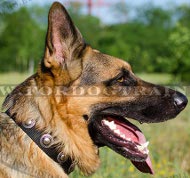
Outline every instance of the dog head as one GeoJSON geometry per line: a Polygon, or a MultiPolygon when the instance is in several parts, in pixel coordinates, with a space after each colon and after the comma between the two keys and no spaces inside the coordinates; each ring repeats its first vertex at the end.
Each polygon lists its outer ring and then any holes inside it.
{"type": "Polygon", "coordinates": [[[135,126],[125,119],[132,118],[142,123],[161,122],[176,117],[185,107],[187,103],[186,97],[182,94],[161,86],[157,86],[143,81],[134,75],[129,64],[117,58],[106,55],[86,45],[80,33],[74,25],[63,7],[59,4],[55,4],[50,11],[46,53],[44,64],[53,74],[58,75],[58,81],[62,80],[63,83],[57,83],[63,85],[69,85],[69,90],[75,88],[75,92],[82,96],[71,97],[67,98],[69,110],[74,110],[76,114],[84,117],[87,122],[90,135],[94,143],[98,146],[108,146],[120,154],[130,159],[138,169],[144,172],[152,172],[150,161],[148,155],[147,143],[141,131],[135,126]]]}
{"type": "MultiPolygon", "coordinates": [[[[80,32],[74,25],[65,8],[59,3],[54,3],[51,8],[49,14],[49,22],[46,40],[45,54],[36,75],[28,80],[29,85],[36,84],[38,89],[43,86],[51,87],[53,91],[48,97],[41,99],[33,97],[32,100],[42,113],[40,117],[43,118],[40,124],[47,123],[50,130],[56,130],[57,137],[64,143],[64,151],[73,158],[76,159],[79,167],[85,174],[91,174],[96,170],[99,164],[96,147],[107,146],[123,156],[131,160],[134,165],[141,171],[147,173],[153,173],[147,147],[148,144],[142,132],[136,126],[129,122],[128,118],[132,118],[142,123],[162,122],[175,117],[184,109],[187,104],[187,98],[182,94],[173,90],[146,82],[135,76],[129,64],[122,60],[102,53],[94,49],[90,46],[86,44],[80,32]]],[[[18,87],[6,101],[13,100],[12,112],[18,113],[19,109],[15,106],[21,101],[27,100],[16,97],[18,91],[22,90],[23,87],[18,87]]],[[[28,109],[22,108],[22,113],[17,117],[21,120],[26,117],[26,112],[29,116],[28,109]]],[[[30,104],[31,100],[26,101],[30,104]]],[[[37,112],[35,109],[35,116],[37,112]]]]}

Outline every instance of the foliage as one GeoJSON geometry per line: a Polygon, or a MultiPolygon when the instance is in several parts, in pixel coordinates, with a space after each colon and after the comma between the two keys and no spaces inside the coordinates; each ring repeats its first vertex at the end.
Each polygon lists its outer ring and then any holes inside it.
{"type": "Polygon", "coordinates": [[[189,24],[190,14],[190,6],[184,5],[182,5],[176,8],[176,16],[180,24],[183,26],[190,28],[190,22],[189,24]]]}
{"type": "Polygon", "coordinates": [[[171,27],[172,10],[168,9],[166,10],[160,7],[154,7],[151,3],[150,5],[146,5],[143,7],[137,8],[137,13],[138,13],[135,19],[135,20],[143,23],[149,26],[150,27],[157,27],[158,29],[162,29],[162,28],[166,29],[171,27]]]}
{"type": "MultiPolygon", "coordinates": [[[[117,4],[112,10],[116,15],[119,23],[109,24],[103,24],[97,17],[86,15],[82,12],[81,4],[77,3],[73,3],[69,10],[72,17],[76,25],[80,30],[84,36],[86,42],[103,52],[123,59],[127,61],[132,65],[135,72],[157,72],[172,73],[177,75],[179,79],[190,82],[190,77],[188,77],[190,69],[189,61],[189,49],[190,24],[189,20],[190,14],[190,6],[185,5],[174,8],[165,9],[160,7],[156,7],[150,4],[136,9],[135,15],[132,19],[128,15],[130,11],[129,7],[124,4],[117,4]]],[[[14,3],[7,1],[0,8],[1,15],[0,20],[0,71],[26,71],[34,63],[36,68],[43,55],[47,23],[47,17],[49,6],[50,5],[42,7],[35,5],[31,7],[14,8],[14,3]]]]}
{"type": "Polygon", "coordinates": [[[1,71],[5,71],[14,70],[16,69],[20,71],[25,71],[28,67],[30,60],[36,61],[36,65],[37,64],[42,56],[43,48],[44,48],[43,44],[44,42],[42,37],[44,37],[44,31],[40,29],[39,25],[32,18],[29,12],[26,8],[20,8],[19,10],[14,12],[10,14],[6,14],[4,17],[5,25],[4,30],[1,35],[0,48],[1,59],[0,61],[1,71]]]}
{"type": "Polygon", "coordinates": [[[189,50],[190,44],[190,29],[180,24],[178,24],[173,32],[174,33],[171,33],[169,40],[170,45],[170,49],[173,57],[171,59],[173,66],[172,72],[173,74],[177,74],[180,78],[181,80],[186,81],[190,81],[190,48],[189,50]]]}

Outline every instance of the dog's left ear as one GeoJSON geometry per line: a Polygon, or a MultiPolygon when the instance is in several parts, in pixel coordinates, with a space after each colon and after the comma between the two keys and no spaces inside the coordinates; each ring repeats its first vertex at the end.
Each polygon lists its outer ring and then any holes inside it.
{"type": "Polygon", "coordinates": [[[68,69],[69,65],[73,65],[73,63],[79,63],[79,59],[82,52],[85,47],[85,43],[82,36],[78,30],[74,25],[69,15],[63,5],[57,2],[55,2],[52,6],[49,12],[48,23],[48,29],[46,39],[46,49],[44,59],[44,63],[45,67],[52,69],[56,69],[60,66],[64,71],[64,69],[68,69]]]}

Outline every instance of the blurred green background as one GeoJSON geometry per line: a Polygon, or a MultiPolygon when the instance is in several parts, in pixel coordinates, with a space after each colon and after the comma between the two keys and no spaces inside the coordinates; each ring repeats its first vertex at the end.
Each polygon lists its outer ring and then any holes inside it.
{"type": "MultiPolygon", "coordinates": [[[[131,8],[125,1],[117,1],[119,2],[110,6],[110,10],[118,20],[113,23],[106,23],[98,17],[83,12],[84,4],[77,2],[70,3],[67,7],[76,25],[80,30],[87,42],[102,52],[121,58],[127,61],[132,65],[133,71],[145,80],[156,83],[166,85],[183,85],[186,90],[186,94],[189,94],[190,72],[190,4],[181,4],[177,6],[158,6],[148,3],[131,8]]],[[[0,0],[0,85],[7,84],[17,84],[21,82],[31,74],[36,71],[38,65],[43,56],[47,23],[47,16],[50,5],[49,3],[41,5],[37,4],[25,5],[31,0],[25,1],[22,5],[13,0],[0,0]]],[[[190,105],[174,120],[165,123],[146,125],[148,124],[139,125],[150,142],[150,148],[152,160],[156,178],[169,177],[190,177],[190,105]]],[[[133,178],[145,178],[149,176],[138,172],[130,163],[130,161],[123,158],[107,148],[103,148],[100,152],[102,163],[101,167],[97,173],[92,176],[92,178],[124,178],[128,177],[133,178]]],[[[70,175],[75,178],[85,177],[76,171],[70,175]]],[[[1,105],[5,96],[0,96],[0,103],[1,105]]],[[[109,17],[109,14],[104,15],[109,17]]]]}
{"type": "MultiPolygon", "coordinates": [[[[131,9],[130,6],[123,1],[109,6],[112,12],[118,20],[114,23],[105,24],[97,17],[83,13],[83,5],[78,2],[74,2],[67,6],[72,17],[75,23],[82,33],[87,43],[105,53],[116,56],[128,61],[132,65],[134,72],[159,73],[172,73],[179,81],[190,82],[189,72],[190,68],[190,5],[184,5],[167,7],[156,6],[152,4],[145,4],[142,6],[131,9]],[[129,17],[131,13],[135,14],[131,17],[129,17]]],[[[17,1],[11,0],[3,0],[0,3],[0,47],[0,72],[7,72],[11,71],[24,72],[32,72],[37,67],[40,60],[43,56],[45,37],[47,25],[47,17],[49,6],[49,4],[41,6],[33,4],[29,6],[17,4],[17,1]]],[[[27,5],[28,0],[24,1],[27,5]]],[[[105,14],[105,16],[109,16],[109,14],[105,14]]]]}

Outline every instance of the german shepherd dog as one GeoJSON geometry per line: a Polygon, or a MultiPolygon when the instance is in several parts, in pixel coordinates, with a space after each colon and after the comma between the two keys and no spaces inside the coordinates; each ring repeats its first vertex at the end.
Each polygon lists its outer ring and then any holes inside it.
{"type": "Polygon", "coordinates": [[[139,171],[146,173],[153,173],[152,167],[148,152],[148,143],[139,128],[131,123],[127,118],[131,118],[142,123],[153,123],[165,121],[175,117],[184,109],[188,102],[186,97],[182,94],[171,89],[149,83],[142,80],[135,76],[129,64],[122,60],[102,53],[94,49],[89,45],[86,44],[80,32],[74,25],[70,17],[64,7],[59,3],[55,1],[50,10],[48,20],[48,26],[44,56],[36,73],[19,85],[7,96],[3,105],[4,113],[0,113],[0,178],[26,178],[30,177],[45,178],[49,177],[56,178],[66,178],[71,171],[77,166],[84,175],[89,175],[93,173],[98,169],[100,162],[98,150],[100,147],[107,146],[124,157],[129,159],[139,171]]]}

